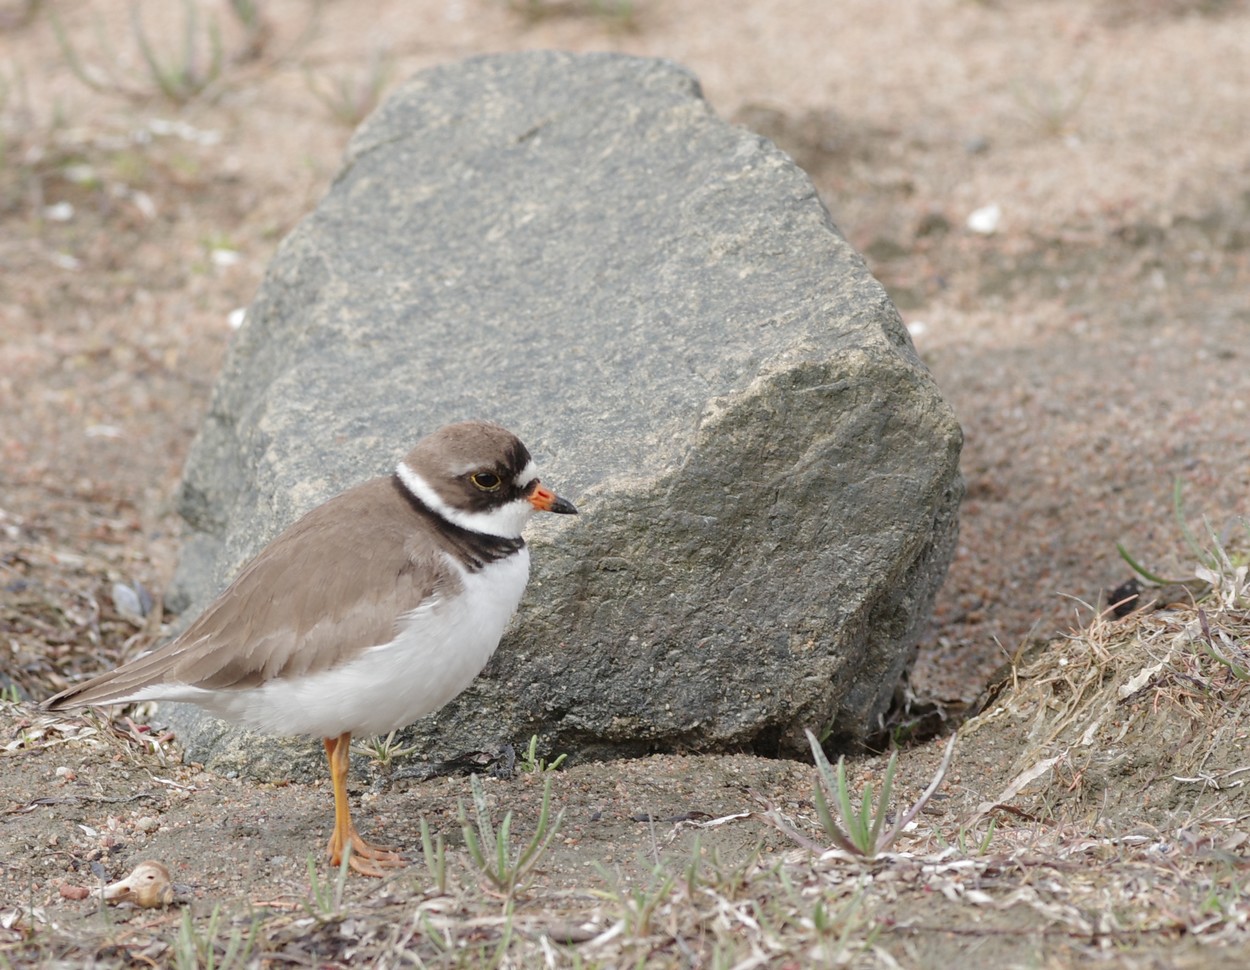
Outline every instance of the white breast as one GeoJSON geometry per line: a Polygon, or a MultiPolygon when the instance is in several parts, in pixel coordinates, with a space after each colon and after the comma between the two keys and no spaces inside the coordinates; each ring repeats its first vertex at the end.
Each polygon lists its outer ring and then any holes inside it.
{"type": "Polygon", "coordinates": [[[370,648],[344,664],[305,677],[274,680],[249,691],[200,691],[184,698],[265,734],[334,737],[346,731],[363,736],[386,734],[442,707],[470,684],[493,654],[527,584],[530,552],[525,548],[472,574],[457,565],[463,585],[459,594],[426,603],[399,620],[399,631],[393,641],[370,648]]]}

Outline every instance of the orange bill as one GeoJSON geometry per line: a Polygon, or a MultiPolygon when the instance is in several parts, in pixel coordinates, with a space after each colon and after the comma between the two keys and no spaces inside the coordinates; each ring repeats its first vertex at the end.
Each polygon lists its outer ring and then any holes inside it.
{"type": "Polygon", "coordinates": [[[529,500],[536,510],[562,514],[577,514],[578,510],[571,502],[558,496],[552,491],[539,483],[529,495],[529,500]]]}

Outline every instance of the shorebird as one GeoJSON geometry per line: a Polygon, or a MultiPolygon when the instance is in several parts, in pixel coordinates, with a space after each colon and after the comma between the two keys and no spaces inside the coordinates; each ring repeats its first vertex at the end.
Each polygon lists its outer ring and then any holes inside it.
{"type": "Polygon", "coordinates": [[[249,562],[224,592],[180,635],[167,644],[116,669],[61,692],[46,702],[48,709],[161,700],[193,703],[254,730],[273,735],[322,737],[334,791],[335,819],[327,853],[336,867],[349,847],[351,868],[374,877],[406,863],[398,851],[369,844],[353,827],[346,788],[352,735],[384,735],[442,707],[470,684],[491,657],[526,587],[530,557],[521,531],[535,511],[576,514],[576,507],[541,484],[529,451],[510,431],[490,422],[469,421],[446,426],[419,441],[392,473],[351,488],[304,515],[249,562]]]}

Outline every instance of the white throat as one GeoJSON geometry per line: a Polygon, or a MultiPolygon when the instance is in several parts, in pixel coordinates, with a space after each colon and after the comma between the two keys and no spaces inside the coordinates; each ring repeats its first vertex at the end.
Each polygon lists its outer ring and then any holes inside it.
{"type": "Polygon", "coordinates": [[[446,503],[420,474],[401,461],[396,468],[396,473],[404,486],[415,498],[440,517],[453,524],[471,531],[511,539],[520,538],[523,529],[535,510],[527,498],[522,497],[488,511],[479,512],[456,509],[446,503]]]}

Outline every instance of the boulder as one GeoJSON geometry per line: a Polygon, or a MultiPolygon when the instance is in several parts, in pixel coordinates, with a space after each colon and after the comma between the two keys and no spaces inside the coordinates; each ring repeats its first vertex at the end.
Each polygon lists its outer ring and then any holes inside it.
{"type": "MultiPolygon", "coordinates": [[[[472,416],[495,419],[518,433],[534,453],[545,481],[580,505],[580,517],[542,517],[531,526],[532,578],[515,623],[485,673],[457,701],[411,728],[409,741],[438,758],[541,735],[544,749],[586,759],[663,750],[802,753],[804,726],[850,742],[874,733],[907,666],[950,560],[958,528],[960,429],[883,290],[839,232],[805,174],[767,140],[717,118],[690,73],[671,62],[616,55],[539,52],[477,58],[417,74],[362,125],[326,198],[281,245],[232,348],[186,468],[179,506],[189,529],[174,598],[193,612],[207,603],[246,560],[301,513],[351,484],[389,470],[417,438],[445,422],[472,416]]],[[[171,715],[192,760],[268,774],[291,774],[290,749],[262,745],[196,712],[171,715]]],[[[300,742],[311,763],[320,747],[300,742]]]]}

